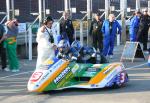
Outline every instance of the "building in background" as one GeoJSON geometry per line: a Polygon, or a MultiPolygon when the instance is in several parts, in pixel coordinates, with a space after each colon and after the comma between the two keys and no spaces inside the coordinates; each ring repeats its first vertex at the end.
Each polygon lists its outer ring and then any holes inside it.
{"type": "MultiPolygon", "coordinates": [[[[14,0],[14,3],[15,9],[19,9],[20,13],[21,14],[17,17],[20,21],[21,22],[30,22],[32,21],[37,17],[30,14],[32,13],[35,12],[38,12],[38,0],[14,0]]],[[[56,19],[59,19],[61,16],[61,14],[57,12],[59,11],[63,11],[64,9],[64,0],[46,0],[46,9],[50,9],[50,12],[52,16],[56,19]]],[[[75,19],[79,19],[83,17],[85,15],[80,12],[81,11],[86,11],[86,8],[87,0],[71,0],[71,6],[72,8],[76,8],[76,14],[73,14],[73,18],[75,19]]],[[[97,12],[99,8],[100,9],[104,9],[105,4],[104,0],[93,0],[93,12],[97,12]]],[[[6,10],[6,0],[0,0],[0,12],[5,12],[6,10]]],[[[119,9],[120,7],[120,0],[110,0],[111,2],[111,6],[115,6],[115,9],[119,9]]],[[[128,0],[128,7],[132,8],[130,9],[135,9],[135,1],[137,0],[128,0]]],[[[149,1],[145,0],[141,0],[141,7],[145,7],[146,5],[146,8],[148,4],[147,2],[149,1]]],[[[5,15],[0,15],[0,21],[4,16],[5,15]]]]}

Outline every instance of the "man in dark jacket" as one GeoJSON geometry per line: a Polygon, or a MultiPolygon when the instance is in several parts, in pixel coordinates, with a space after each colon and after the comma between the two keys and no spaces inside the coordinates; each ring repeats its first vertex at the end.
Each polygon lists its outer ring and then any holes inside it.
{"type": "Polygon", "coordinates": [[[143,50],[146,51],[147,51],[147,47],[148,37],[148,32],[150,25],[150,17],[147,12],[148,12],[147,9],[145,9],[143,15],[141,17],[140,21],[138,34],[137,41],[141,42],[143,45],[143,50]]]}
{"type": "Polygon", "coordinates": [[[68,12],[64,12],[63,14],[63,18],[61,22],[60,23],[60,34],[61,34],[63,38],[68,40],[71,46],[72,41],[73,43],[74,33],[74,28],[72,22],[73,21],[69,19],[69,13],[68,12]]]}
{"type": "Polygon", "coordinates": [[[103,22],[102,21],[100,18],[100,13],[97,13],[95,16],[94,20],[92,21],[90,31],[90,35],[92,35],[93,39],[93,46],[94,46],[97,51],[98,48],[101,53],[103,49],[103,35],[101,30],[103,22]]]}
{"type": "MultiPolygon", "coordinates": [[[[0,44],[0,54],[2,67],[2,70],[7,70],[5,71],[9,70],[5,67],[7,67],[6,60],[6,51],[4,46],[4,42],[3,40],[0,44]]],[[[2,24],[0,24],[0,40],[1,40],[5,32],[5,30],[2,24]]]]}

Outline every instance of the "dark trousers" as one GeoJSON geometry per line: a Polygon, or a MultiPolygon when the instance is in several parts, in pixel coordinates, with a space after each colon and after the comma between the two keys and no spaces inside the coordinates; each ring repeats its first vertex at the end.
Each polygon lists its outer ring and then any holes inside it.
{"type": "Polygon", "coordinates": [[[146,31],[143,36],[143,50],[147,50],[148,37],[148,32],[146,31]]]}
{"type": "Polygon", "coordinates": [[[103,49],[103,38],[101,33],[93,33],[93,45],[96,50],[97,50],[98,48],[101,53],[103,49]]]}
{"type": "Polygon", "coordinates": [[[1,60],[2,68],[3,69],[7,67],[6,58],[6,49],[2,46],[4,45],[0,44],[0,56],[1,60]]]}
{"type": "Polygon", "coordinates": [[[139,43],[140,41],[143,45],[143,50],[147,50],[148,37],[148,29],[143,29],[141,32],[139,39],[139,43]]]}
{"type": "Polygon", "coordinates": [[[63,32],[61,33],[62,39],[68,40],[70,45],[72,44],[73,40],[73,35],[70,34],[66,32],[63,32]]]}
{"type": "Polygon", "coordinates": [[[72,44],[73,40],[73,35],[68,35],[70,46],[72,44]]]}

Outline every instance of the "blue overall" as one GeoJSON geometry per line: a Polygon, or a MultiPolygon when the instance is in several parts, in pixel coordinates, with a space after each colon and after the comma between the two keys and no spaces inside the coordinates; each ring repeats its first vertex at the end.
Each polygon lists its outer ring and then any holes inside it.
{"type": "Polygon", "coordinates": [[[104,36],[103,45],[103,55],[105,56],[109,55],[113,55],[114,44],[117,31],[117,27],[118,29],[118,33],[121,34],[121,27],[119,23],[115,20],[114,20],[112,24],[112,28],[110,32],[110,24],[109,20],[105,20],[102,27],[102,31],[104,36]]]}
{"type": "Polygon", "coordinates": [[[137,16],[135,16],[131,19],[130,24],[129,31],[130,37],[130,41],[131,41],[135,42],[137,38],[136,38],[139,27],[140,18],[137,16]]]}

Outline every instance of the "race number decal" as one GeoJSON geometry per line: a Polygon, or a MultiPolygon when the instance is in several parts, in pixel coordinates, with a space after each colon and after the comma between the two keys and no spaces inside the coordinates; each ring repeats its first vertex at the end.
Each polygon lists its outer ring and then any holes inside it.
{"type": "Polygon", "coordinates": [[[121,73],[120,76],[120,83],[124,83],[125,81],[125,73],[121,73]]]}

